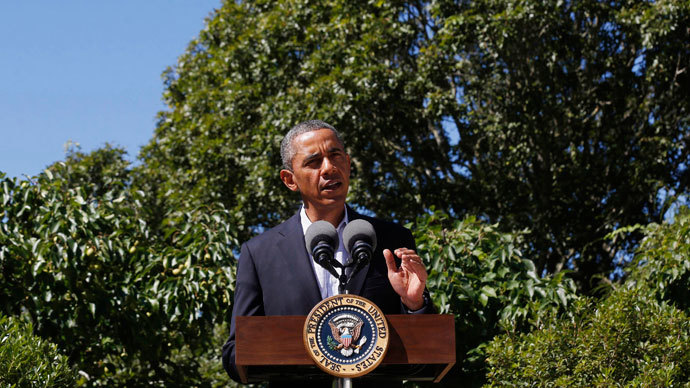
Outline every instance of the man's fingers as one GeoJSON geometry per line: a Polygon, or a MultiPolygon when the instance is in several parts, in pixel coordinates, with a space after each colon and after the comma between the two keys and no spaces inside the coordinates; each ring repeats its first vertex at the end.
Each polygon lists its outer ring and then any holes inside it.
{"type": "Polygon", "coordinates": [[[404,257],[402,260],[402,266],[403,266],[412,270],[419,270],[425,268],[423,264],[419,258],[409,257],[404,257]]]}
{"type": "Polygon", "coordinates": [[[400,255],[398,255],[401,259],[403,263],[408,264],[416,264],[423,265],[421,257],[418,256],[414,251],[410,250],[407,252],[403,253],[400,255]]]}
{"type": "Polygon", "coordinates": [[[387,266],[389,271],[396,272],[403,271],[417,274],[422,278],[426,279],[426,268],[421,258],[414,250],[402,247],[404,248],[399,248],[392,252],[387,248],[383,251],[387,266]],[[400,269],[396,264],[395,259],[396,256],[401,259],[400,269]]]}
{"type": "Polygon", "coordinates": [[[384,257],[388,268],[388,271],[396,272],[398,270],[397,266],[395,262],[395,259],[392,252],[388,249],[384,249],[383,252],[384,257]]]}
{"type": "Polygon", "coordinates": [[[401,248],[397,248],[395,251],[395,255],[399,257],[400,257],[406,254],[415,254],[415,252],[414,250],[403,247],[401,248]]]}
{"type": "Polygon", "coordinates": [[[419,280],[425,281],[428,275],[426,271],[426,268],[421,257],[416,254],[413,250],[408,250],[408,254],[403,254],[401,258],[401,269],[417,275],[421,279],[419,280]]]}

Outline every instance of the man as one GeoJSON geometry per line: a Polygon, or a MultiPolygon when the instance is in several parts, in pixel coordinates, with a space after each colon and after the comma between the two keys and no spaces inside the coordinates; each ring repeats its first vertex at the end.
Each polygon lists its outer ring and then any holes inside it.
{"type": "Polygon", "coordinates": [[[434,310],[425,288],[427,273],[421,259],[414,250],[414,242],[410,231],[398,225],[358,214],[344,204],[349,188],[350,158],[336,129],[323,121],[313,120],[298,124],[290,130],[281,143],[281,156],[284,164],[279,176],[288,189],[300,193],[303,203],[299,212],[288,220],[243,244],[238,266],[230,336],[223,348],[223,365],[233,379],[238,380],[235,364],[235,317],[251,315],[306,315],[321,299],[337,294],[337,281],[326,271],[315,264],[305,246],[304,235],[309,225],[318,220],[328,221],[336,227],[341,240],[335,258],[344,263],[348,258],[342,243],[342,232],[346,223],[354,219],[362,218],[373,224],[377,237],[377,247],[370,264],[354,275],[347,286],[348,292],[370,299],[386,314],[417,313],[428,313],[434,310]]]}

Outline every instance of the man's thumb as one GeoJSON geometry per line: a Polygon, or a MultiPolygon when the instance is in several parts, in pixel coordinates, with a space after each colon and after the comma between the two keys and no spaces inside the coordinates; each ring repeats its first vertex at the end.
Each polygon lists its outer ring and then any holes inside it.
{"type": "Polygon", "coordinates": [[[393,254],[389,249],[385,249],[384,248],[383,253],[388,269],[388,271],[397,272],[397,265],[393,254]]]}

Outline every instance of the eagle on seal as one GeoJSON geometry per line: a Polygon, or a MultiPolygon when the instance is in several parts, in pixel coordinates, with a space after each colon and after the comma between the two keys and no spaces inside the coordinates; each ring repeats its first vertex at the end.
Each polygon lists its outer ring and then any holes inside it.
{"type": "Polygon", "coordinates": [[[362,326],[364,322],[360,320],[353,325],[336,325],[332,319],[329,323],[333,337],[339,344],[336,348],[336,350],[340,350],[341,354],[345,356],[350,356],[353,352],[359,353],[359,347],[366,341],[366,337],[362,339],[359,344],[355,344],[359,339],[362,326]]]}

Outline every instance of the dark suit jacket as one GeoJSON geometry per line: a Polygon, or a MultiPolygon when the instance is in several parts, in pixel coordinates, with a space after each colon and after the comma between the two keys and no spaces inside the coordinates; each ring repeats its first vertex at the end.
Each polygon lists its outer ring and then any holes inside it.
{"type": "MultiPolygon", "coordinates": [[[[223,364],[230,377],[239,381],[235,365],[235,316],[285,315],[307,315],[321,299],[319,288],[305,244],[299,213],[293,217],[243,244],[238,265],[233,309],[229,339],[223,347],[223,364]]],[[[377,237],[377,245],[371,262],[353,277],[347,287],[349,293],[360,295],[372,301],[386,314],[401,314],[408,312],[391,286],[387,276],[387,267],[382,253],[384,248],[393,249],[404,247],[415,249],[415,243],[410,231],[399,225],[359,214],[347,207],[349,221],[360,218],[369,221],[374,227],[377,237]]],[[[429,313],[434,311],[433,306],[426,306],[416,313],[429,313]]]]}

